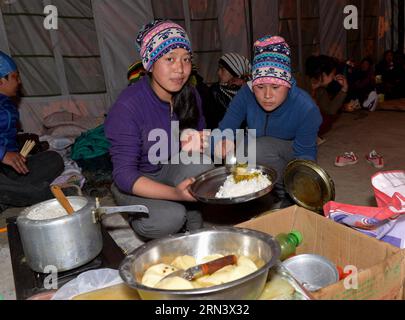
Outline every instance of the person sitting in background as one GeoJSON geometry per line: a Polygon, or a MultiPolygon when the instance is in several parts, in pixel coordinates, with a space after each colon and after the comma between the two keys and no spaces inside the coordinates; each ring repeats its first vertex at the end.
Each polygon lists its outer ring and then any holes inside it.
{"type": "Polygon", "coordinates": [[[64,161],[58,153],[49,151],[36,154],[27,158],[20,154],[17,139],[17,127],[19,120],[19,115],[16,104],[12,100],[17,94],[21,85],[21,81],[17,67],[12,58],[0,51],[0,212],[10,206],[17,207],[23,207],[28,206],[53,198],[49,184],[64,171],[64,161]]]}
{"type": "Polygon", "coordinates": [[[400,65],[395,61],[394,56],[394,52],[391,50],[387,50],[384,54],[383,59],[377,64],[376,69],[376,74],[382,76],[382,86],[381,90],[384,95],[386,100],[401,98],[403,89],[400,85],[401,71],[400,65]]]}
{"type": "Polygon", "coordinates": [[[348,82],[346,77],[342,74],[338,74],[339,63],[337,59],[324,55],[312,56],[307,59],[306,64],[306,75],[309,76],[311,83],[311,95],[320,109],[323,119],[322,125],[319,130],[319,136],[321,137],[331,129],[334,122],[336,121],[338,112],[342,109],[348,94],[348,82]]]}
{"type": "Polygon", "coordinates": [[[217,128],[219,123],[223,118],[231,101],[240,89],[250,78],[250,72],[251,66],[249,60],[245,57],[236,53],[229,53],[222,56],[219,60],[217,73],[219,81],[211,86],[211,91],[213,95],[215,103],[207,109],[205,115],[207,123],[207,128],[212,129],[217,128]]]}
{"type": "Polygon", "coordinates": [[[375,75],[373,69],[373,62],[371,58],[364,58],[361,62],[359,67],[355,68],[352,73],[349,79],[349,95],[350,99],[355,100],[357,99],[364,109],[371,111],[373,111],[376,109],[378,102],[378,96],[376,90],[376,86],[375,75]]]}

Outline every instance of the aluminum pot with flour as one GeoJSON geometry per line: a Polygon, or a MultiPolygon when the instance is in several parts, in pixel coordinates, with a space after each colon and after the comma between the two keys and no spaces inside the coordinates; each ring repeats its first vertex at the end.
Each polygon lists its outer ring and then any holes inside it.
{"type": "Polygon", "coordinates": [[[75,196],[77,197],[67,197],[75,212],[69,216],[55,198],[29,207],[24,210],[17,219],[17,224],[23,248],[27,262],[31,269],[41,273],[45,272],[47,266],[56,267],[57,271],[60,272],[74,269],[83,265],[91,261],[101,252],[103,245],[101,229],[101,220],[103,215],[123,212],[134,213],[148,213],[148,209],[144,206],[135,205],[131,206],[115,207],[100,207],[92,198],[75,196]]]}

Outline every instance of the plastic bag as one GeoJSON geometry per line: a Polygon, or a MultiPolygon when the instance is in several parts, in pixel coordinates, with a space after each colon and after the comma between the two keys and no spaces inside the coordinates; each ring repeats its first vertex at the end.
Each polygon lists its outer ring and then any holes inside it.
{"type": "Polygon", "coordinates": [[[76,296],[82,294],[112,286],[122,283],[124,282],[119,275],[118,270],[110,269],[98,269],[85,272],[81,274],[73,280],[67,283],[58,290],[52,298],[52,300],[70,300],[76,296]]]}
{"type": "Polygon", "coordinates": [[[400,214],[405,214],[405,171],[387,171],[385,172],[380,172],[376,174],[372,177],[372,184],[374,191],[377,203],[379,207],[387,207],[393,212],[400,214]]]}

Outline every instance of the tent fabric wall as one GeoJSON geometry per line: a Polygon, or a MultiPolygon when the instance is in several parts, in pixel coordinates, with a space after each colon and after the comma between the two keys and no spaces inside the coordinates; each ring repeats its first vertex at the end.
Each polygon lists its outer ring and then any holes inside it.
{"type": "Polygon", "coordinates": [[[358,52],[362,45],[359,41],[364,40],[365,52],[381,52],[390,47],[398,39],[390,39],[391,25],[390,9],[391,0],[210,0],[84,0],[80,1],[64,0],[15,0],[0,3],[0,49],[15,56],[20,69],[25,88],[29,96],[22,99],[20,109],[22,124],[25,131],[41,133],[42,127],[41,119],[52,112],[67,111],[98,117],[106,113],[119,94],[127,85],[126,75],[128,66],[140,57],[135,48],[135,38],[140,26],[154,18],[170,18],[187,28],[192,40],[199,71],[208,83],[216,81],[217,60],[224,53],[233,51],[251,58],[253,40],[268,34],[279,34],[285,37],[292,48],[294,72],[303,72],[304,61],[310,54],[323,53],[344,59],[358,52]],[[362,12],[362,30],[355,32],[343,30],[343,7],[347,4],[357,4],[362,12]],[[46,4],[56,4],[60,15],[58,31],[46,31],[42,25],[44,17],[43,9],[46,4]],[[368,34],[375,34],[374,38],[368,38],[368,34]]]}
{"type": "Polygon", "coordinates": [[[0,6],[3,22],[1,29],[5,30],[7,38],[7,46],[4,50],[13,56],[19,68],[23,84],[23,96],[19,105],[19,109],[22,127],[26,132],[42,133],[44,129],[42,120],[50,113],[65,111],[84,116],[100,117],[107,112],[109,106],[106,102],[105,77],[101,66],[99,49],[93,15],[93,11],[90,0],[77,1],[47,0],[42,1],[18,0],[5,3],[0,6]],[[44,7],[49,4],[54,4],[58,10],[58,30],[46,30],[43,25],[44,17],[44,7]]]}
{"type": "Polygon", "coordinates": [[[320,52],[323,54],[334,56],[340,59],[346,59],[346,31],[343,27],[343,22],[344,18],[343,9],[346,4],[346,0],[319,0],[320,14],[320,24],[322,27],[320,31],[320,52]]]}
{"type": "Polygon", "coordinates": [[[127,74],[128,66],[140,58],[135,45],[136,36],[141,26],[149,21],[153,20],[152,5],[150,1],[140,0],[122,0],[118,1],[98,0],[93,0],[93,7],[102,61],[104,72],[106,76],[106,85],[108,94],[109,106],[113,103],[120,93],[128,85],[127,74]]]}

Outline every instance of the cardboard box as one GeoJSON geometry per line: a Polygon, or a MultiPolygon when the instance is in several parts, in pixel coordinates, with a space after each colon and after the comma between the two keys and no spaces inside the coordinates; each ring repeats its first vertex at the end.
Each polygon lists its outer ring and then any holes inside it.
{"type": "MultiPolygon", "coordinates": [[[[287,233],[294,229],[301,232],[303,236],[303,243],[298,247],[297,254],[311,253],[320,255],[325,257],[340,267],[355,266],[358,270],[358,288],[355,290],[346,285],[344,280],[313,293],[315,299],[330,300],[404,300],[405,268],[405,251],[365,235],[348,227],[344,226],[303,208],[296,206],[266,214],[260,217],[235,226],[256,230],[275,235],[283,232],[287,233]]],[[[353,281],[349,279],[345,282],[354,285],[353,281]]]]}

